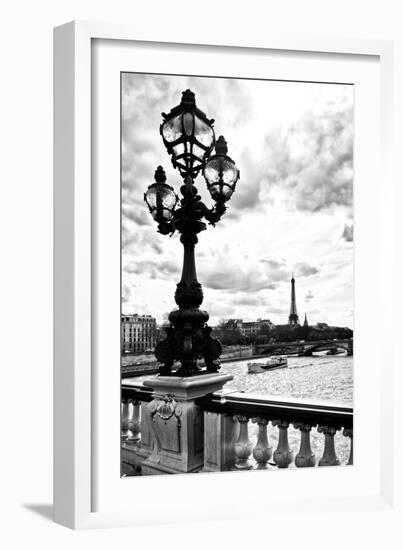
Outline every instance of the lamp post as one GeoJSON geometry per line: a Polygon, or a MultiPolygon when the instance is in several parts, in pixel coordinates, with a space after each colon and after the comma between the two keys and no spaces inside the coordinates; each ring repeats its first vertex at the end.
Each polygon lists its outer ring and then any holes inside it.
{"type": "Polygon", "coordinates": [[[171,158],[174,168],[178,169],[184,183],[180,188],[181,198],[177,196],[173,188],[166,183],[166,176],[162,167],[158,166],[155,173],[155,183],[151,184],[143,197],[153,218],[158,224],[158,231],[165,235],[179,231],[184,249],[182,274],[175,293],[175,298],[178,308],[169,314],[170,326],[166,329],[167,337],[155,347],[156,359],[161,363],[160,374],[170,375],[175,361],[179,361],[181,365],[174,375],[183,377],[208,372],[217,372],[219,368],[218,359],[222,350],[220,342],[211,337],[211,329],[207,324],[209,317],[208,313],[200,309],[203,299],[202,287],[197,279],[195,259],[195,246],[198,241],[197,235],[206,229],[206,224],[203,220],[214,226],[221,218],[226,210],[225,204],[231,197],[239,177],[239,171],[234,162],[227,154],[227,144],[222,135],[216,141],[213,126],[214,120],[210,119],[196,106],[195,95],[190,89],[183,92],[180,104],[173,108],[169,114],[162,113],[163,121],[160,127],[161,136],[171,158]],[[194,182],[201,171],[205,179],[208,189],[215,204],[209,209],[201,200],[194,182]],[[199,359],[204,359],[205,370],[198,365],[199,359]]]}

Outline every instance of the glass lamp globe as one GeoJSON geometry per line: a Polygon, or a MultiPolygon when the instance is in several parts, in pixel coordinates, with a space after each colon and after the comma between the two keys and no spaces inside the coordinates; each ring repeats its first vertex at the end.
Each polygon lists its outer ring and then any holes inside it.
{"type": "Polygon", "coordinates": [[[164,121],[159,129],[168,152],[171,156],[174,167],[178,168],[181,174],[184,178],[188,176],[195,178],[200,170],[204,161],[210,154],[214,146],[215,138],[213,126],[214,120],[209,120],[203,112],[196,107],[195,95],[191,90],[187,90],[182,93],[182,99],[180,104],[172,109],[168,115],[164,113],[162,114],[164,121]]]}
{"type": "Polygon", "coordinates": [[[144,199],[152,216],[158,223],[171,221],[173,217],[173,213],[178,200],[178,198],[172,187],[166,184],[166,176],[162,167],[159,165],[155,173],[155,183],[149,186],[147,191],[144,195],[144,199]]]}
{"type": "Polygon", "coordinates": [[[208,160],[204,168],[203,173],[207,186],[212,197],[216,202],[223,203],[230,199],[235,189],[236,184],[239,178],[240,173],[233,160],[227,156],[228,149],[227,144],[223,136],[219,136],[215,148],[217,153],[208,160]]]}

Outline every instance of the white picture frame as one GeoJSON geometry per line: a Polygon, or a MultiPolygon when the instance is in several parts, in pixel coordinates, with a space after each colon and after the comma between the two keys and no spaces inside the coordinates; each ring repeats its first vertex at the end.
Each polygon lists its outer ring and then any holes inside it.
{"type": "MultiPolygon", "coordinates": [[[[328,509],[374,510],[392,506],[393,499],[393,453],[388,453],[393,441],[393,424],[387,420],[393,417],[392,383],[395,358],[392,347],[384,346],[382,370],[378,366],[379,352],[388,335],[381,322],[389,317],[386,305],[392,298],[393,274],[385,265],[391,265],[394,251],[393,227],[388,213],[393,209],[392,142],[393,43],[386,41],[287,35],[254,36],[254,40],[240,37],[232,40],[203,31],[198,39],[196,28],[171,37],[168,26],[164,35],[154,36],[151,30],[110,23],[72,22],[55,29],[54,41],[55,131],[55,296],[54,445],[54,491],[55,521],[72,528],[83,528],[161,523],[214,519],[232,519],[263,513],[277,497],[276,511],[297,512],[308,487],[318,486],[303,506],[313,512],[325,504],[328,509]],[[201,480],[195,475],[106,480],[109,470],[116,478],[116,454],[109,456],[105,444],[116,431],[113,446],[119,447],[119,393],[119,376],[111,382],[113,374],[104,367],[114,359],[113,345],[108,343],[99,351],[99,336],[107,332],[106,317],[114,319],[115,304],[102,302],[103,290],[116,282],[116,271],[109,272],[104,260],[116,254],[116,240],[103,238],[101,251],[99,218],[105,219],[105,208],[117,207],[113,196],[97,194],[94,181],[99,171],[92,157],[94,144],[99,138],[92,125],[98,113],[93,100],[96,65],[101,61],[107,72],[116,61],[116,52],[105,56],[94,49],[102,40],[123,49],[138,44],[148,52],[139,65],[146,70],[153,63],[151,50],[172,47],[184,54],[197,51],[202,64],[205,51],[212,62],[212,56],[235,54],[254,59],[248,74],[255,76],[262,68],[256,58],[268,55],[314,60],[321,55],[328,74],[353,58],[373,66],[361,83],[370,90],[372,78],[379,79],[380,88],[373,89],[372,101],[379,102],[379,113],[373,119],[375,139],[365,145],[372,154],[368,169],[361,161],[355,166],[359,177],[368,181],[368,201],[354,207],[358,217],[357,250],[362,249],[361,259],[356,264],[355,283],[361,281],[355,300],[363,330],[355,338],[355,352],[365,345],[369,327],[368,312],[363,305],[372,288],[371,312],[381,323],[380,338],[374,353],[361,356],[360,362],[374,366],[366,381],[367,396],[355,395],[367,415],[375,398],[374,416],[368,429],[361,423],[363,455],[375,447],[373,459],[375,466],[372,484],[368,482],[368,463],[360,474],[360,463],[343,474],[325,468],[320,472],[298,471],[295,495],[285,494],[283,500],[278,499],[281,489],[288,483],[282,473],[270,479],[270,494],[256,492],[261,479],[253,473],[210,474],[201,480]],[[169,493],[174,490],[180,495],[171,508],[155,506],[155,493],[162,490],[169,493]],[[236,475],[237,492],[243,495],[242,506],[236,500],[236,493],[230,493],[236,475]],[[220,502],[210,502],[212,489],[221,493],[220,502]],[[328,497],[320,488],[325,483],[334,489],[328,497]],[[197,502],[190,505],[187,496],[197,491],[197,502]],[[382,170],[382,194],[376,179],[381,166],[382,170]],[[340,475],[349,476],[345,484],[340,483],[340,475]],[[373,248],[365,253],[366,238],[373,248]],[[105,275],[100,281],[97,275],[103,267],[105,275]],[[130,501],[130,491],[141,497],[130,501]],[[378,269],[366,270],[375,264],[378,269]],[[376,224],[372,214],[377,211],[376,224]],[[377,433],[371,438],[371,429],[377,433]],[[343,485],[351,487],[344,492],[343,485]]],[[[358,134],[364,140],[363,119],[358,119],[358,134]]],[[[363,380],[358,369],[357,391],[362,393],[363,380]]],[[[139,59],[139,51],[119,60],[139,59]]],[[[117,122],[105,118],[107,128],[117,122]]],[[[115,340],[119,333],[118,323],[113,332],[115,340]]],[[[102,125],[97,127],[101,136],[105,134],[102,125]]],[[[116,222],[117,210],[109,216],[116,222]]]]}

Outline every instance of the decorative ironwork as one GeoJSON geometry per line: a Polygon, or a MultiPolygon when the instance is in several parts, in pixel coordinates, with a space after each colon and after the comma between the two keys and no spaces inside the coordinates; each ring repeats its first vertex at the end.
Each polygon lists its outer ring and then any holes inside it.
{"type": "Polygon", "coordinates": [[[179,199],[172,187],[166,184],[166,176],[165,172],[161,166],[158,166],[155,172],[155,183],[149,186],[147,191],[144,195],[144,199],[153,218],[159,223],[170,222],[172,219],[174,210],[179,199]]]}
{"type": "Polygon", "coordinates": [[[215,144],[214,120],[207,117],[196,105],[195,94],[190,90],[183,91],[181,103],[172,109],[169,114],[162,113],[163,121],[160,127],[160,132],[174,167],[178,169],[184,181],[180,189],[181,199],[177,197],[172,187],[166,184],[165,172],[160,165],[155,172],[155,183],[149,187],[144,197],[151,214],[158,225],[158,231],[163,234],[171,234],[178,230],[184,249],[184,255],[182,275],[175,293],[175,300],[179,308],[171,312],[169,316],[170,325],[166,330],[166,338],[156,346],[155,353],[157,360],[161,363],[160,374],[170,375],[175,362],[180,362],[180,366],[174,375],[188,376],[206,372],[215,372],[220,368],[218,360],[222,351],[221,344],[211,336],[211,329],[207,324],[210,315],[205,311],[199,309],[203,301],[203,291],[196,274],[195,255],[195,247],[198,241],[198,234],[206,229],[206,224],[203,219],[212,225],[216,224],[227,210],[224,203],[228,201],[234,190],[239,177],[239,172],[233,160],[227,156],[227,145],[222,135],[216,142],[216,154],[210,157],[215,144]],[[215,205],[209,209],[202,201],[194,184],[194,180],[202,170],[215,205]],[[205,369],[200,366],[200,360],[204,360],[205,369]]]}
{"type": "Polygon", "coordinates": [[[234,162],[227,154],[228,150],[226,141],[223,136],[219,136],[215,146],[216,154],[209,159],[205,165],[203,171],[203,175],[206,181],[210,193],[213,199],[219,203],[227,202],[231,198],[240,175],[239,171],[234,162]]]}
{"type": "Polygon", "coordinates": [[[171,156],[173,166],[178,169],[184,178],[188,176],[195,178],[204,165],[204,161],[208,158],[215,143],[215,136],[213,126],[214,122],[213,118],[209,120],[203,112],[196,107],[195,95],[191,90],[187,90],[182,93],[182,99],[180,104],[172,109],[169,114],[162,113],[164,121],[160,127],[160,132],[168,152],[171,156]]]}

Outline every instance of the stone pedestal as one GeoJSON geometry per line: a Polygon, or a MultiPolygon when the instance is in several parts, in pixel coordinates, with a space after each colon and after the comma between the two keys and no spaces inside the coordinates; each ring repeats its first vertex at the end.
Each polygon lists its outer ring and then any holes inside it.
{"type": "Polygon", "coordinates": [[[144,385],[154,390],[153,399],[149,404],[144,407],[142,423],[146,423],[149,436],[148,455],[142,463],[142,475],[195,472],[202,469],[204,462],[204,413],[195,403],[195,399],[219,390],[233,377],[229,375],[222,375],[215,373],[209,373],[191,377],[160,376],[143,381],[144,385]]]}

